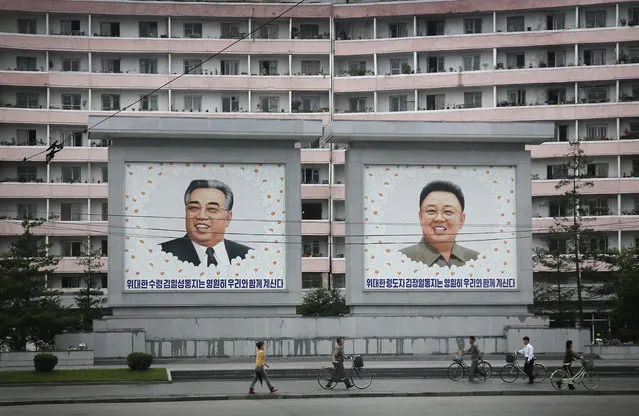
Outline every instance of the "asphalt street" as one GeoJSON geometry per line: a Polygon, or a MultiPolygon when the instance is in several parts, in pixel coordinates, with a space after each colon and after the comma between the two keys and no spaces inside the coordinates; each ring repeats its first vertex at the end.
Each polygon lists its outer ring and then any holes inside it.
{"type": "Polygon", "coordinates": [[[538,397],[465,397],[337,398],[328,399],[252,400],[210,401],[169,403],[92,404],[54,405],[37,405],[0,408],[0,416],[107,416],[120,415],[153,416],[197,415],[234,416],[302,416],[325,415],[373,416],[404,415],[455,415],[490,416],[511,415],[524,416],[532,415],[555,416],[575,415],[582,416],[600,416],[604,415],[627,416],[636,416],[639,403],[639,396],[570,396],[538,397]]]}

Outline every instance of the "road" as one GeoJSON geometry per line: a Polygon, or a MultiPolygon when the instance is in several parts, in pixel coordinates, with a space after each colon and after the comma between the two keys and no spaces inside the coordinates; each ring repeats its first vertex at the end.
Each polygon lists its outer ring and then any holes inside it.
{"type": "Polygon", "coordinates": [[[0,408],[0,416],[89,416],[111,416],[116,414],[142,416],[173,416],[177,414],[192,416],[205,415],[226,416],[302,416],[325,415],[373,416],[404,415],[453,415],[492,416],[509,415],[526,416],[530,415],[557,416],[573,415],[586,416],[599,416],[610,414],[617,416],[636,416],[639,403],[639,396],[570,396],[532,397],[457,397],[397,398],[347,398],[329,399],[245,400],[160,403],[111,404],[43,405],[7,407],[0,408]]]}

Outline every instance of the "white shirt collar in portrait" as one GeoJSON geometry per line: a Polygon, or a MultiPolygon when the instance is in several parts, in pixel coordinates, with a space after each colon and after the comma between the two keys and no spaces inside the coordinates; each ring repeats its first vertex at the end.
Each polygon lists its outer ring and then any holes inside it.
{"type": "MultiPolygon", "coordinates": [[[[216,259],[219,266],[230,266],[230,261],[225,247],[224,240],[213,247],[215,253],[214,255],[216,259]]],[[[200,245],[192,241],[194,247],[197,253],[200,260],[200,264],[206,265],[208,261],[208,257],[206,251],[208,247],[200,245]]]]}

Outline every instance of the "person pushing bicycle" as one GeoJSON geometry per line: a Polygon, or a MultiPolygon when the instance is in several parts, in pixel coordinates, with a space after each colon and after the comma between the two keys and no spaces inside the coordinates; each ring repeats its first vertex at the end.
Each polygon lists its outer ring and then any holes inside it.
{"type": "Polygon", "coordinates": [[[478,363],[481,359],[481,353],[477,345],[476,346],[476,341],[475,336],[469,336],[469,342],[470,346],[468,350],[462,351],[462,355],[471,354],[471,362],[469,380],[470,382],[474,382],[474,377],[478,367],[478,363]]]}
{"type": "Polygon", "coordinates": [[[335,376],[334,380],[329,381],[327,386],[328,388],[334,381],[335,383],[344,382],[347,389],[353,387],[349,380],[345,377],[344,360],[345,359],[344,355],[343,340],[342,338],[336,338],[336,344],[337,344],[332,353],[332,363],[335,369],[335,376]]]}
{"type": "MultiPolygon", "coordinates": [[[[563,362],[563,370],[567,372],[568,376],[572,378],[573,374],[571,370],[572,361],[577,359],[581,359],[573,350],[573,342],[570,340],[566,340],[566,347],[565,354],[563,362]]],[[[573,383],[569,383],[567,387],[571,390],[575,390],[573,383]]]]}

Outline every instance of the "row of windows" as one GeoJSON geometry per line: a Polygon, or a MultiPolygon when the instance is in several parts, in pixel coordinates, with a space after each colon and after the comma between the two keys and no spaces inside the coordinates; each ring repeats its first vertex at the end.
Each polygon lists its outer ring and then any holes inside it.
{"type": "MultiPolygon", "coordinates": [[[[95,221],[108,221],[108,203],[100,203],[101,211],[97,218],[89,218],[84,212],[84,204],[80,203],[60,203],[60,213],[49,213],[50,219],[56,219],[62,221],[86,221],[87,219],[95,221]]],[[[38,211],[38,205],[31,203],[16,203],[17,219],[30,218],[39,218],[45,216],[43,212],[38,211]]]]}
{"type": "MultiPolygon", "coordinates": [[[[546,166],[546,179],[551,180],[557,180],[566,179],[570,177],[572,173],[567,165],[563,164],[551,164],[546,166]]],[[[596,163],[588,163],[584,172],[583,172],[586,176],[594,178],[609,178],[609,163],[605,162],[598,162],[596,163]]],[[[632,171],[624,174],[623,177],[635,177],[639,176],[639,159],[632,159],[632,171]]],[[[535,177],[532,179],[540,179],[535,177]]]]}
{"type": "MultiPolygon", "coordinates": [[[[82,168],[78,166],[62,166],[60,169],[61,173],[60,177],[51,180],[52,182],[71,183],[79,183],[83,182],[82,172],[82,168]]],[[[38,170],[36,166],[26,165],[21,165],[16,167],[17,177],[18,182],[36,182],[40,181],[37,172],[38,170]]],[[[108,167],[100,167],[100,177],[96,180],[95,178],[91,178],[92,182],[103,183],[108,183],[108,167]]],[[[88,181],[85,177],[85,182],[89,182],[88,181]]]]}

